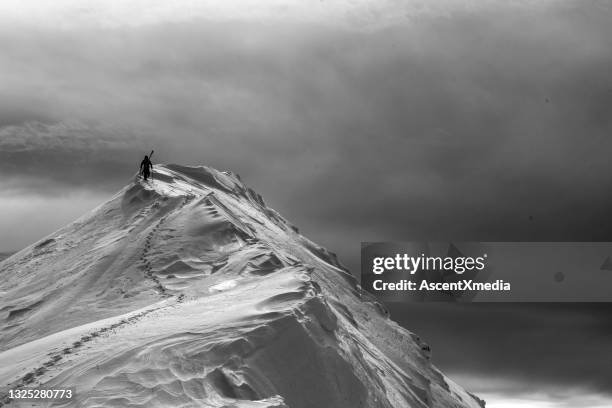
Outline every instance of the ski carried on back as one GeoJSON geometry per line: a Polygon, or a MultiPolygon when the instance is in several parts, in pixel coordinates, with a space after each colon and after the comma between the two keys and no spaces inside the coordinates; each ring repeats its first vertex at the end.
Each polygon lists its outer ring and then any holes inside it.
{"type": "MultiPolygon", "coordinates": [[[[153,180],[153,166],[151,161],[151,167],[150,174],[151,180],[153,180]]],[[[149,156],[149,160],[150,162],[152,157],[154,153],[154,150],[152,150],[149,156]]]]}

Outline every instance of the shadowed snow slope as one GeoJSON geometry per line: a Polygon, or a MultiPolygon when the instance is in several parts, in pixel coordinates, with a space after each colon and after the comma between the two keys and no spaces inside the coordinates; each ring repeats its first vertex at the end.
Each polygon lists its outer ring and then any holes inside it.
{"type": "MultiPolygon", "coordinates": [[[[205,167],[157,166],[152,181],[135,180],[106,203],[62,229],[0,263],[0,406],[22,406],[8,398],[9,388],[76,388],[76,399],[56,403],[52,406],[89,407],[274,407],[310,408],[409,407],[479,407],[481,403],[434,368],[429,361],[428,347],[415,336],[390,320],[384,307],[361,289],[352,276],[343,270],[333,254],[309,241],[234,175],[205,167]]],[[[47,403],[33,401],[26,406],[51,406],[47,403]]]]}

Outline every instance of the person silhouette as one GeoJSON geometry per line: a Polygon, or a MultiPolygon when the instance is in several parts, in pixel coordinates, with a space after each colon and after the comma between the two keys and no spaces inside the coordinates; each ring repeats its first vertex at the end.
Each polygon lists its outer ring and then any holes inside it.
{"type": "Polygon", "coordinates": [[[153,166],[148,156],[146,154],[140,165],[140,172],[145,181],[149,179],[150,174],[151,169],[152,171],[153,166]]]}

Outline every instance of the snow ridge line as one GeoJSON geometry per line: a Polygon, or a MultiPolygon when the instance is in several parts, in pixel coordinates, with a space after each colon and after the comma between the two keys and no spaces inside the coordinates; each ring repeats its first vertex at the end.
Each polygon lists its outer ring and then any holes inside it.
{"type": "MultiPolygon", "coordinates": [[[[60,351],[49,354],[49,359],[40,366],[32,370],[19,379],[10,389],[19,389],[34,383],[39,378],[52,367],[59,363],[65,356],[71,354],[85,344],[106,333],[122,327],[128,324],[133,324],[152,312],[160,309],[166,306],[161,306],[156,308],[144,311],[138,314],[122,320],[109,326],[100,329],[83,336],[78,340],[73,343],[71,347],[67,347],[60,351]]],[[[159,229],[167,219],[169,214],[167,214],[159,220],[154,228],[146,237],[141,259],[145,266],[145,277],[151,280],[155,283],[155,288],[161,293],[164,298],[173,297],[168,292],[159,279],[153,272],[152,266],[149,257],[149,252],[151,248],[151,241],[159,229]]],[[[0,408],[9,404],[11,400],[8,393],[2,393],[0,396],[0,408]]],[[[175,209],[174,212],[182,210],[195,196],[186,196],[180,206],[175,209]]],[[[185,299],[185,295],[181,293],[177,297],[177,302],[182,303],[185,299]]]]}

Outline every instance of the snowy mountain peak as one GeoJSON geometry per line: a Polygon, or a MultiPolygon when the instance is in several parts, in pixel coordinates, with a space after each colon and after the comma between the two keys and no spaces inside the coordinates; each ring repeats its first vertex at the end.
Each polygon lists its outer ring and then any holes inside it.
{"type": "Polygon", "coordinates": [[[254,407],[478,407],[484,404],[440,373],[430,362],[429,349],[419,338],[391,321],[383,306],[363,290],[331,253],[308,240],[235,175],[205,167],[155,166],[153,179],[146,182],[137,178],[109,201],[69,225],[0,263],[0,406],[8,402],[7,389],[43,385],[47,388],[75,387],[78,396],[65,406],[254,407]]]}

